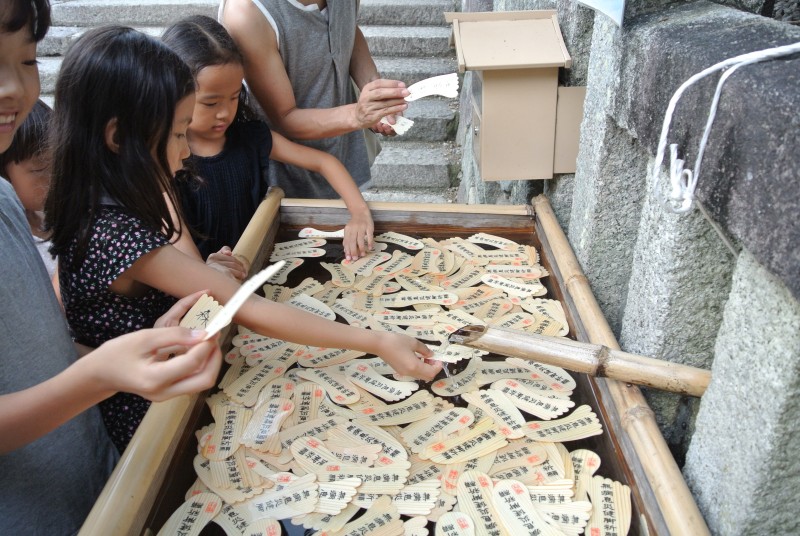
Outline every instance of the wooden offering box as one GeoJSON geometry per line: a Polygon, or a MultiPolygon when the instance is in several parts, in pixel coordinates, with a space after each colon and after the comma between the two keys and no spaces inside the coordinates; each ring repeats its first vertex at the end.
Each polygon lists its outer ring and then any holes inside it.
{"type": "MultiPolygon", "coordinates": [[[[578,385],[573,396],[576,405],[589,404],[603,425],[603,435],[567,443],[569,451],[583,447],[597,453],[602,461],[598,474],[630,486],[633,515],[629,535],[677,534],[696,535],[708,534],[708,529],[656,425],[655,419],[637,386],[571,373],[578,385]]],[[[466,237],[483,231],[536,247],[550,276],[543,279],[549,298],[561,300],[573,339],[619,348],[591,292],[586,279],[545,197],[539,196],[526,206],[436,205],[372,203],[376,234],[393,231],[416,237],[448,238],[457,236],[466,237]]],[[[196,430],[212,421],[203,396],[186,396],[152,406],[82,528],[81,534],[122,535],[156,534],[177,507],[196,478],[192,461],[197,452],[196,430]]],[[[301,228],[310,227],[322,230],[341,230],[349,216],[339,201],[283,199],[279,189],[268,194],[234,252],[251,259],[253,273],[265,265],[274,243],[296,239],[301,228]]],[[[286,286],[293,286],[309,275],[323,280],[323,270],[313,263],[293,271],[286,286]]],[[[328,240],[326,262],[341,262],[342,252],[340,241],[328,240]]],[[[223,354],[229,349],[235,326],[223,338],[223,354]]],[[[202,533],[219,534],[223,532],[211,523],[202,533]]],[[[302,534],[302,527],[293,527],[290,534],[302,534]]]]}

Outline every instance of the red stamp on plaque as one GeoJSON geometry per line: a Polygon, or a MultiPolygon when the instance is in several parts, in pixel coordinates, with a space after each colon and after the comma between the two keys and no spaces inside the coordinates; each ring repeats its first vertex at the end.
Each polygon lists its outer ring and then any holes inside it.
{"type": "Polygon", "coordinates": [[[310,439],[307,444],[313,448],[317,448],[319,446],[319,442],[318,441],[314,439],[310,439]]]}
{"type": "Polygon", "coordinates": [[[437,443],[433,445],[432,444],[431,449],[435,452],[440,452],[445,448],[443,444],[441,443],[437,443]]]}
{"type": "Polygon", "coordinates": [[[282,475],[281,475],[277,478],[278,482],[283,483],[287,483],[291,482],[292,477],[289,475],[284,474],[282,475]]]}
{"type": "Polygon", "coordinates": [[[479,485],[482,487],[489,487],[490,483],[488,479],[484,476],[479,476],[478,479],[479,485]]]}
{"type": "Polygon", "coordinates": [[[375,413],[375,409],[373,408],[364,408],[366,409],[362,410],[362,413],[367,415],[375,413]]]}
{"type": "Polygon", "coordinates": [[[368,369],[369,368],[364,365],[359,365],[356,367],[358,371],[362,372],[366,372],[368,369]]]}
{"type": "Polygon", "coordinates": [[[468,530],[470,527],[469,522],[464,518],[457,518],[457,523],[460,529],[464,530],[468,530]]]}
{"type": "Polygon", "coordinates": [[[314,396],[317,397],[322,397],[323,395],[323,391],[320,389],[316,389],[314,392],[314,396]]]}
{"type": "Polygon", "coordinates": [[[292,405],[291,403],[287,403],[283,405],[282,410],[285,411],[289,411],[292,409],[292,405]]]}
{"type": "Polygon", "coordinates": [[[327,471],[332,471],[330,472],[336,471],[340,471],[340,466],[338,465],[329,465],[324,469],[327,471]]]}
{"type": "Polygon", "coordinates": [[[470,418],[468,415],[464,415],[459,419],[459,423],[463,424],[465,425],[469,423],[471,419],[470,418]]]}
{"type": "Polygon", "coordinates": [[[210,514],[214,513],[214,512],[217,508],[217,501],[213,501],[208,503],[205,509],[206,512],[210,514]]]}

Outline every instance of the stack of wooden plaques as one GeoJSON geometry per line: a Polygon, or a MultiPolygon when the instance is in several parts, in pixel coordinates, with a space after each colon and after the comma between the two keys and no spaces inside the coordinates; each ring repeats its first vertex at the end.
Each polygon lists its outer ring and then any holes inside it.
{"type": "MultiPolygon", "coordinates": [[[[280,534],[279,521],[299,525],[325,536],[374,534],[381,535],[625,535],[631,525],[631,500],[628,486],[600,475],[601,458],[580,442],[604,431],[591,405],[574,401],[575,380],[563,369],[524,360],[500,357],[447,342],[450,334],[464,325],[478,324],[564,337],[570,330],[559,300],[548,299],[541,279],[548,276],[534,247],[485,233],[437,240],[387,232],[375,237],[381,247],[358,261],[331,262],[327,253],[329,233],[301,232],[300,238],[274,244],[271,260],[287,262],[263,289],[265,296],[332,320],[370,329],[403,332],[429,343],[436,359],[445,362],[446,375],[427,385],[398,375],[379,358],[347,350],[301,346],[262,336],[240,327],[225,361],[230,364],[216,391],[206,401],[214,422],[197,430],[196,481],[186,492],[186,501],[162,527],[160,534],[198,534],[207,523],[214,523],[231,535],[280,534]],[[293,270],[314,275],[289,286],[293,270]]],[[[193,310],[189,314],[207,321],[210,315],[193,310]]]]}

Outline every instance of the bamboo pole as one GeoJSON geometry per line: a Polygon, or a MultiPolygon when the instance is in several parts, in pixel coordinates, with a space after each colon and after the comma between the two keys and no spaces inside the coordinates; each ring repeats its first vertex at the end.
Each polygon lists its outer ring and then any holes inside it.
{"type": "MultiPolygon", "coordinates": [[[[613,380],[597,379],[598,384],[604,384],[615,407],[630,443],[635,451],[670,534],[693,536],[710,535],[709,530],[656,423],[654,415],[638,387],[613,380]]],[[[553,251],[563,283],[579,314],[589,341],[615,349],[619,346],[591,291],[589,284],[570,245],[559,224],[546,197],[541,194],[532,200],[537,219],[553,251]]]]}
{"type": "Polygon", "coordinates": [[[265,198],[258,206],[256,211],[233,250],[233,255],[244,257],[251,268],[251,274],[254,263],[262,249],[262,243],[268,231],[275,220],[281,204],[284,194],[283,190],[277,187],[272,187],[265,198]]]}
{"type": "MultiPolygon", "coordinates": [[[[205,393],[191,395],[185,395],[166,401],[152,404],[81,528],[79,535],[137,535],[141,534],[180,441],[181,436],[198,404],[202,404],[198,397],[205,399],[205,393]]],[[[278,187],[270,191],[258,208],[233,250],[233,254],[243,256],[250,264],[252,273],[258,266],[255,262],[259,255],[262,243],[277,215],[283,193],[278,187]]],[[[225,328],[219,340],[226,341],[229,328],[225,328]]]]}
{"type": "MultiPolygon", "coordinates": [[[[373,211],[425,212],[467,214],[511,215],[520,216],[530,215],[530,207],[525,205],[492,205],[438,204],[434,206],[430,204],[420,203],[380,202],[368,202],[369,208],[373,211]]],[[[342,200],[307,199],[285,198],[281,202],[281,206],[286,207],[321,208],[347,208],[342,200]]]]}
{"type": "Polygon", "coordinates": [[[450,335],[450,342],[503,355],[537,361],[597,377],[604,377],[657,389],[698,397],[704,393],[710,381],[711,373],[706,370],[611,349],[603,345],[586,343],[564,338],[547,336],[515,330],[477,326],[467,326],[450,335]]]}

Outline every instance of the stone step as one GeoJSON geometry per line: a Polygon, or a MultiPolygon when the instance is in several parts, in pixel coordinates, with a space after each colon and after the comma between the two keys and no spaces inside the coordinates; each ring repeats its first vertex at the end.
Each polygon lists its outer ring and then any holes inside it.
{"type": "Polygon", "coordinates": [[[409,85],[429,77],[457,72],[457,61],[455,57],[419,57],[411,58],[380,56],[374,56],[373,58],[379,72],[383,78],[403,81],[409,85]]]}
{"type": "Polygon", "coordinates": [[[371,26],[363,25],[361,29],[367,41],[371,53],[375,56],[405,56],[409,57],[422,56],[455,56],[455,51],[449,46],[450,29],[445,27],[429,26],[371,26]]]}
{"type": "MultiPolygon", "coordinates": [[[[454,50],[449,47],[449,30],[441,27],[376,26],[363,26],[362,30],[367,40],[371,53],[375,56],[454,56],[454,50]]],[[[39,45],[37,50],[38,56],[56,56],[63,55],[70,44],[86,30],[88,26],[56,26],[51,28],[47,35],[39,45]]],[[[151,27],[134,23],[133,27],[157,38],[163,33],[164,26],[151,27]]]]}
{"type": "Polygon", "coordinates": [[[461,2],[456,0],[360,0],[359,24],[368,25],[397,25],[420,26],[448,26],[445,21],[443,13],[449,11],[458,11],[461,2]]]}
{"type": "Polygon", "coordinates": [[[73,0],[52,5],[53,26],[70,26],[93,27],[108,24],[117,24],[133,26],[167,26],[177,19],[193,14],[203,14],[216,18],[219,0],[73,0]]]}
{"type": "MultiPolygon", "coordinates": [[[[72,0],[64,2],[56,3],[52,7],[53,26],[96,26],[104,24],[113,24],[155,26],[165,26],[176,20],[189,14],[198,13],[216,17],[219,1],[215,0],[72,0]]],[[[459,2],[455,0],[361,0],[359,15],[359,23],[365,25],[445,26],[443,11],[457,11],[459,2]]]]}
{"type": "MultiPolygon", "coordinates": [[[[46,36],[39,44],[37,50],[38,56],[43,57],[63,56],[70,44],[91,28],[78,26],[60,27],[52,27],[46,36]]],[[[159,38],[166,27],[149,27],[133,26],[135,29],[145,33],[155,38],[159,38]]]]}
{"type": "MultiPolygon", "coordinates": [[[[405,58],[375,57],[375,62],[379,71],[384,78],[404,81],[408,85],[428,77],[455,72],[457,67],[455,58],[405,58]]],[[[53,92],[62,57],[39,57],[39,68],[43,94],[47,95],[53,92]]]]}
{"type": "Polygon", "coordinates": [[[399,140],[410,141],[424,141],[429,142],[450,140],[454,138],[458,126],[457,101],[439,98],[427,98],[409,103],[409,107],[403,115],[414,122],[413,127],[401,137],[395,137],[399,140]]]}
{"type": "Polygon", "coordinates": [[[377,201],[390,202],[398,202],[428,204],[450,204],[455,202],[457,192],[457,188],[438,189],[392,189],[370,188],[362,192],[364,199],[369,202],[377,201]]]}
{"type": "Polygon", "coordinates": [[[372,186],[376,189],[406,190],[411,189],[425,189],[442,190],[450,188],[454,183],[459,170],[460,162],[457,147],[451,142],[423,142],[401,141],[383,138],[381,142],[383,146],[372,167],[372,186]]]}

